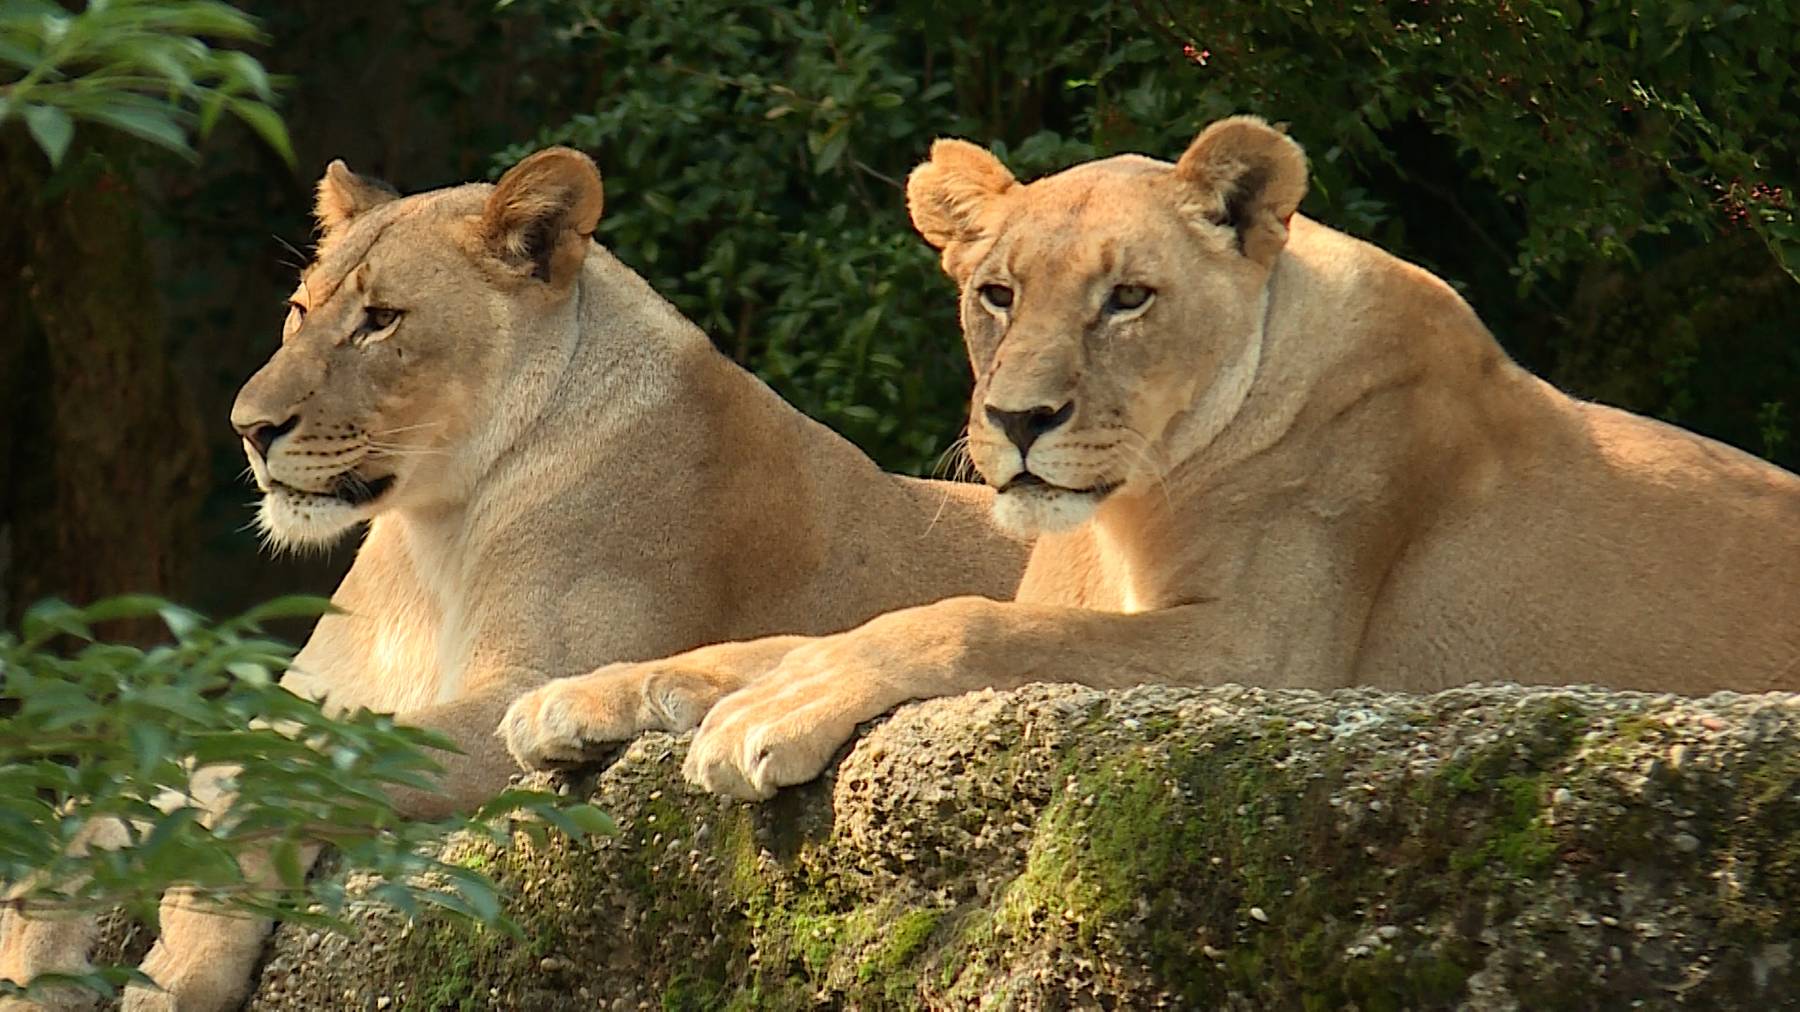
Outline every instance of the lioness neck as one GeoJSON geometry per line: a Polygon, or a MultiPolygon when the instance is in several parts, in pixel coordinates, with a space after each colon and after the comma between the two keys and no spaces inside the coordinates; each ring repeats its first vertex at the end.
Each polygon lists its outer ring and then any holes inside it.
{"type": "Polygon", "coordinates": [[[1223,558],[1234,553],[1207,539],[1181,535],[1197,529],[1234,530],[1269,508],[1270,489],[1325,520],[1368,511],[1405,511],[1426,518],[1437,495],[1492,473],[1495,462],[1539,451],[1521,417],[1540,411],[1555,392],[1513,363],[1473,311],[1449,286],[1428,272],[1361,241],[1296,214],[1288,243],[1270,273],[1262,328],[1241,356],[1243,369],[1226,374],[1199,404],[1232,409],[1231,417],[1187,421],[1208,428],[1191,450],[1176,445],[1163,486],[1185,490],[1175,496],[1158,487],[1115,498],[1100,509],[1094,521],[1128,570],[1134,599],[1148,607],[1193,595],[1180,574],[1211,566],[1194,555],[1223,558]],[[1344,447],[1381,447],[1380,459],[1343,460],[1344,447]],[[1190,543],[1191,552],[1170,554],[1170,543],[1190,543]],[[1432,475],[1431,483],[1407,480],[1406,475],[1432,475]],[[1396,411],[1414,422],[1395,424],[1396,411]]]}

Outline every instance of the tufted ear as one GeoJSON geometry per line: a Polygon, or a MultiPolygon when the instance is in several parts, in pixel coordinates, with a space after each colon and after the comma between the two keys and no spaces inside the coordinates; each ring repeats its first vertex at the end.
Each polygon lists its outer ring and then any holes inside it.
{"type": "Polygon", "coordinates": [[[1174,175],[1188,186],[1191,199],[1184,209],[1214,224],[1235,229],[1238,249],[1251,259],[1270,265],[1287,240],[1287,224],[1307,190],[1307,162],[1302,148],[1284,133],[1255,116],[1235,116],[1212,123],[1199,134],[1175,166],[1174,175]]]}
{"type": "Polygon", "coordinates": [[[488,198],[480,222],[481,237],[498,258],[534,278],[560,286],[572,280],[581,263],[604,206],[600,172],[586,155],[568,148],[554,147],[530,155],[503,175],[488,198]]]}
{"type": "Polygon", "coordinates": [[[952,246],[980,238],[979,221],[986,206],[1014,186],[1017,180],[993,154],[977,145],[957,139],[941,139],[934,142],[928,160],[914,169],[907,179],[907,202],[913,224],[931,246],[944,251],[946,269],[952,271],[952,246]]]}
{"type": "Polygon", "coordinates": [[[356,217],[376,206],[398,198],[398,193],[386,183],[374,178],[360,176],[349,169],[345,162],[339,159],[331,161],[316,187],[315,216],[320,231],[325,237],[338,232],[356,217]]]}

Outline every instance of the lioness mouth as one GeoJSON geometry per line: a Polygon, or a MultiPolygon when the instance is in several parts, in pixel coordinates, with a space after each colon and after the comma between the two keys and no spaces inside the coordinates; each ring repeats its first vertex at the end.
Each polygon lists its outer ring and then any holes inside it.
{"type": "Polygon", "coordinates": [[[1054,484],[1029,471],[1022,471],[997,490],[1000,494],[1031,489],[1042,489],[1047,491],[1079,495],[1090,495],[1102,498],[1119,488],[1119,483],[1114,482],[1104,483],[1085,488],[1073,488],[1054,484]]]}
{"type": "Polygon", "coordinates": [[[395,480],[393,474],[366,480],[351,474],[344,474],[337,477],[329,491],[319,492],[303,489],[277,481],[270,481],[270,491],[283,491],[299,495],[329,495],[350,506],[360,506],[375,501],[391,488],[395,480]]]}
{"type": "Polygon", "coordinates": [[[394,483],[394,476],[388,475],[366,481],[348,473],[339,477],[334,484],[333,492],[339,499],[352,506],[360,506],[374,501],[382,496],[394,483]]]}

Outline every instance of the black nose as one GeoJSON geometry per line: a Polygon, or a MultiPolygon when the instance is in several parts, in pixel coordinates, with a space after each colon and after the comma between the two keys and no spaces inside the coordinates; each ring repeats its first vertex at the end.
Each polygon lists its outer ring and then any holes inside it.
{"type": "Polygon", "coordinates": [[[1023,456],[1042,435],[1066,423],[1073,414],[1073,402],[1071,401],[1058,408],[1041,406],[1019,411],[1002,410],[989,405],[985,409],[986,415],[992,423],[1002,430],[1023,456]]]}
{"type": "Polygon", "coordinates": [[[299,421],[296,415],[277,425],[264,422],[253,423],[246,425],[234,425],[240,436],[250,443],[260,457],[267,459],[269,450],[275,440],[294,429],[299,421]]]}

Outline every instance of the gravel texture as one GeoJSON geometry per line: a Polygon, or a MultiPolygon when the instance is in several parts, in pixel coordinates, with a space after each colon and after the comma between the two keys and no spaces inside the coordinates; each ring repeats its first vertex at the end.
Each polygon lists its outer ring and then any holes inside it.
{"type": "Polygon", "coordinates": [[[1465,687],[1430,696],[1152,687],[1116,692],[1041,686],[910,705],[862,736],[833,774],[762,805],[735,804],[689,789],[678,775],[685,741],[649,735],[590,783],[594,800],[618,817],[621,833],[585,844],[461,846],[456,858],[504,880],[523,939],[430,917],[410,924],[365,908],[358,940],[284,927],[264,964],[252,1009],[1070,1008],[1395,1009],[1777,1008],[1800,1005],[1800,697],[1719,695],[1698,700],[1577,688],[1465,687]]]}

